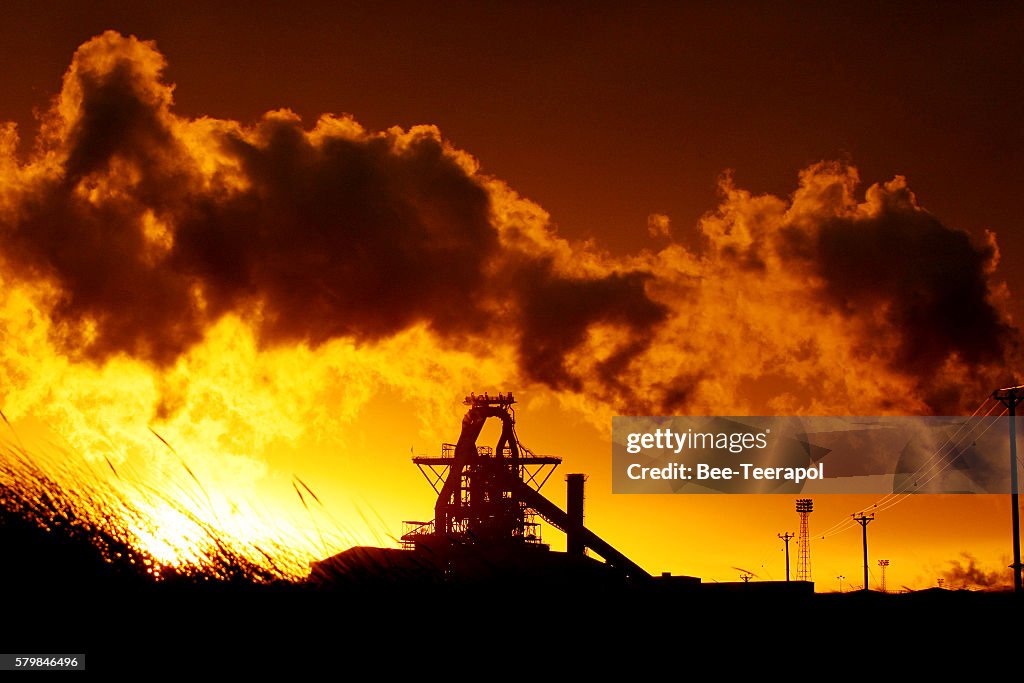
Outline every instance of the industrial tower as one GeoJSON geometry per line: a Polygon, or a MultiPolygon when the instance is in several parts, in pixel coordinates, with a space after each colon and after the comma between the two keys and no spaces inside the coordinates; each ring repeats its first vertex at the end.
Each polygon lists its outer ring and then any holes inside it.
{"type": "Polygon", "coordinates": [[[886,570],[890,563],[890,560],[886,559],[881,559],[877,561],[881,569],[881,593],[887,593],[886,570]]]}
{"type": "Polygon", "coordinates": [[[521,444],[515,431],[514,396],[509,392],[495,396],[470,394],[463,402],[469,408],[462,422],[462,432],[456,444],[443,444],[441,457],[418,456],[413,459],[437,494],[433,520],[408,522],[401,540],[404,547],[444,563],[449,569],[465,560],[467,555],[492,564],[535,556],[549,547],[541,542],[538,516],[566,534],[569,555],[580,557],[589,549],[604,559],[607,565],[634,579],[650,578],[645,571],[583,525],[584,475],[568,474],[568,513],[541,495],[540,490],[562,458],[535,454],[521,444]],[[488,418],[497,418],[503,427],[495,448],[475,444],[488,418]]]}
{"type": "Polygon", "coordinates": [[[802,498],[796,500],[796,510],[800,516],[798,563],[797,576],[797,581],[812,581],[809,535],[808,521],[810,513],[813,511],[813,504],[812,499],[806,498],[802,498]]]}

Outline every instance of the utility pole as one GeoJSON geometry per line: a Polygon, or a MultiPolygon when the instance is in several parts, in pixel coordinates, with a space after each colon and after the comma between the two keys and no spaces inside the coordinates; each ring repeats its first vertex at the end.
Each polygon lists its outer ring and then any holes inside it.
{"type": "Polygon", "coordinates": [[[852,515],[853,519],[862,526],[863,538],[863,579],[864,581],[862,590],[866,592],[870,590],[868,582],[869,572],[866,528],[869,523],[874,520],[874,514],[867,515],[862,513],[852,515]]]}
{"type": "Polygon", "coordinates": [[[1013,554],[1014,561],[1012,567],[1014,579],[1014,592],[1019,596],[1024,590],[1022,583],[1022,570],[1020,546],[1020,525],[1018,483],[1018,467],[1016,449],[1015,408],[1024,398],[1024,385],[996,390],[991,397],[1006,406],[1009,410],[1009,427],[1011,479],[1010,477],[1013,554]]]}
{"type": "Polygon", "coordinates": [[[796,536],[788,532],[784,534],[777,534],[778,538],[783,539],[785,546],[786,570],[786,581],[790,582],[790,565],[789,542],[796,536]]]}
{"type": "Polygon", "coordinates": [[[842,595],[843,590],[842,589],[842,583],[843,581],[846,577],[844,575],[840,575],[836,577],[839,581],[839,591],[842,595]]]}
{"type": "Polygon", "coordinates": [[[887,593],[886,574],[886,569],[890,564],[890,560],[886,559],[878,559],[878,564],[881,568],[881,593],[887,593]]]}

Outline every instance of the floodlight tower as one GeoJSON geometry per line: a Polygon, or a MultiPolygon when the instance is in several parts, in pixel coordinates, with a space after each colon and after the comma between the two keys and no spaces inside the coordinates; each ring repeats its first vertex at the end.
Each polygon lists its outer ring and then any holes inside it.
{"type": "Polygon", "coordinates": [[[796,500],[796,510],[800,516],[798,563],[797,576],[797,580],[802,581],[812,581],[810,552],[808,519],[810,514],[813,510],[813,501],[809,498],[802,498],[796,500]]]}
{"type": "Polygon", "coordinates": [[[886,569],[890,564],[890,560],[886,559],[878,559],[878,564],[881,568],[881,593],[887,593],[886,573],[886,569]]]}

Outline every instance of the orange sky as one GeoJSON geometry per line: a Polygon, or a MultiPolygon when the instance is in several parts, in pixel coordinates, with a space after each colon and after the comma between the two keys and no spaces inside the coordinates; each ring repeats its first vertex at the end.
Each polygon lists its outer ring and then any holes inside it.
{"type": "MultiPolygon", "coordinates": [[[[521,398],[519,435],[534,450],[566,458],[545,492],[561,504],[566,471],[589,472],[587,524],[647,569],[735,581],[735,565],[775,580],[785,575],[778,532],[797,529],[790,496],[611,496],[609,416],[622,412],[906,414],[973,409],[991,388],[1015,378],[1009,329],[1018,287],[1006,267],[1024,247],[1016,230],[1014,151],[1020,149],[1020,57],[998,38],[1018,9],[996,6],[984,17],[906,5],[884,26],[867,11],[841,15],[818,9],[785,16],[700,9],[631,14],[573,8],[424,10],[387,4],[372,11],[260,9],[237,18],[207,11],[160,12],[123,8],[47,13],[15,8],[3,49],[9,65],[0,118],[18,122],[21,143],[5,148],[5,209],[19,248],[6,254],[4,331],[20,340],[5,351],[0,406],[26,438],[56,433],[87,459],[109,452],[158,482],[174,465],[147,429],[159,430],[212,489],[301,517],[290,477],[299,475],[329,507],[312,514],[313,527],[331,516],[363,543],[399,535],[401,520],[429,517],[433,494],[408,459],[456,438],[464,393],[513,389],[521,398]],[[414,149],[419,157],[396,170],[380,205],[413,206],[427,239],[464,220],[444,264],[480,258],[432,289],[438,269],[417,272],[415,258],[379,264],[410,279],[389,308],[341,289],[367,280],[391,243],[369,244],[356,280],[330,280],[322,301],[298,284],[317,262],[284,271],[257,246],[244,257],[259,265],[243,288],[226,277],[201,231],[235,220],[251,226],[244,204],[218,202],[265,186],[287,222],[296,194],[280,194],[271,164],[293,163],[290,156],[270,156],[265,177],[255,159],[297,131],[318,155],[331,140],[349,140],[373,169],[414,149]],[[47,225],[87,233],[109,246],[103,225],[135,225],[140,235],[104,251],[143,254],[136,270],[121,271],[118,257],[96,281],[85,242],[79,259],[40,237],[47,225]],[[138,98],[153,118],[113,118],[116,141],[81,146],[93,91],[116,110],[138,98]],[[109,27],[157,43],[152,49],[112,40],[81,55],[37,148],[33,111],[46,112],[77,47],[109,27]],[[47,178],[79,177],[62,213],[27,219],[23,196],[57,197],[47,178]],[[507,299],[492,292],[451,305],[466,276],[510,285],[507,299]],[[109,57],[132,63],[130,97],[110,89],[109,57]],[[440,149],[444,186],[420,186],[417,172],[440,149]],[[149,278],[138,293],[104,288],[103,281],[129,283],[140,274],[149,278]],[[483,225],[474,213],[480,187],[496,212],[483,225]],[[368,140],[395,124],[380,158],[368,140]],[[181,193],[152,199],[148,173],[158,195],[183,177],[181,193]],[[194,202],[215,214],[179,213],[173,207],[194,202]],[[264,112],[284,107],[295,112],[259,123],[264,112]],[[177,251],[198,230],[193,252],[177,251]],[[939,291],[947,280],[967,297],[939,291]]],[[[886,511],[870,528],[871,558],[890,558],[889,585],[925,586],[965,551],[990,571],[1009,564],[1009,501],[998,497],[921,496],[886,511]]],[[[858,530],[811,545],[819,591],[861,575],[858,530]]],[[[811,534],[873,501],[869,497],[818,496],[811,534]]],[[[266,248],[297,260],[313,257],[284,240],[266,248]]],[[[319,179],[317,166],[294,168],[319,179]]]]}

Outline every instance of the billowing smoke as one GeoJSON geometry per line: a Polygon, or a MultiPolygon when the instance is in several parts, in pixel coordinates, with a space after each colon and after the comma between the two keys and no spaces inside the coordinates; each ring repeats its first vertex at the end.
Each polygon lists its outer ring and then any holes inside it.
{"type": "Polygon", "coordinates": [[[108,33],[84,45],[75,56],[45,131],[42,155],[22,171],[23,180],[2,225],[6,266],[23,277],[51,277],[61,294],[52,311],[67,351],[100,361],[121,353],[167,366],[200,340],[210,325],[229,312],[240,312],[256,327],[263,344],[323,343],[329,339],[380,340],[422,321],[443,338],[483,334],[489,329],[526,327],[533,338],[522,354],[544,382],[569,382],[559,358],[594,320],[612,319],[636,333],[661,319],[662,308],[644,297],[641,277],[604,272],[579,278],[557,271],[545,254],[509,254],[494,223],[491,197],[471,158],[447,146],[433,127],[369,134],[351,120],[325,117],[310,132],[289,112],[271,112],[252,128],[225,121],[184,120],[171,113],[172,88],[160,80],[163,58],[150,44],[108,33]]]}
{"type": "MultiPolygon", "coordinates": [[[[145,363],[158,378],[154,414],[163,420],[187,402],[189,374],[181,370],[226,319],[251,332],[259,350],[301,349],[308,354],[338,341],[369,354],[416,333],[435,347],[513,362],[492,377],[482,370],[473,378],[541,385],[588,409],[597,424],[614,412],[812,413],[949,412],[971,407],[1007,376],[1008,359],[1017,354],[1017,334],[1002,310],[1008,293],[993,279],[998,257],[994,234],[981,244],[922,209],[902,177],[871,188],[858,200],[856,168],[824,162],[802,171],[798,190],[789,198],[751,195],[723,178],[721,205],[699,221],[703,244],[696,252],[672,241],[669,216],[654,214],[647,228],[669,246],[619,258],[556,236],[544,211],[478,170],[475,159],[448,144],[433,126],[370,132],[348,117],[324,116],[310,128],[288,111],[270,112],[254,124],[176,115],[163,57],[152,44],[110,32],[86,42],[76,53],[28,159],[18,159],[13,127],[8,126],[2,153],[5,177],[0,216],[2,274],[8,287],[24,286],[47,321],[47,339],[68,362],[102,367],[120,358],[145,363]]],[[[468,378],[435,353],[431,378],[456,385],[468,378]]],[[[26,358],[5,357],[6,373],[26,358]]]]}
{"type": "MultiPolygon", "coordinates": [[[[266,482],[328,466],[310,445],[344,455],[369,451],[362,410],[379,392],[413,402],[430,440],[459,417],[455,399],[470,391],[511,389],[545,400],[548,395],[608,432],[612,414],[948,414],[972,408],[996,386],[1008,385],[1019,354],[1018,334],[1005,313],[1010,293],[996,278],[998,251],[994,234],[979,242],[922,209],[902,177],[860,192],[856,168],[826,161],[803,170],[791,197],[755,196],[723,177],[720,204],[698,221],[699,248],[683,247],[684,226],[665,214],[650,214],[646,228],[654,247],[621,257],[557,236],[544,210],[480,168],[431,126],[369,132],[348,116],[325,115],[309,126],[288,110],[270,112],[254,123],[179,116],[156,45],[108,31],[80,46],[27,154],[22,155],[14,124],[0,125],[0,411],[15,424],[37,418],[66,442],[45,474],[87,500],[90,490],[62,469],[66,453],[83,454],[82,471],[103,478],[126,510],[154,510],[119,520],[154,557],[181,560],[182,502],[172,496],[201,481],[202,492],[185,510],[215,531],[250,540],[305,526],[280,506],[264,516],[269,497],[253,493],[266,482]],[[170,492],[171,500],[152,500],[151,491],[170,492]]],[[[329,462],[331,479],[362,473],[352,457],[329,462]]],[[[311,559],[328,554],[317,532],[302,550],[311,559]]],[[[976,583],[991,579],[971,563],[961,569],[976,583]]]]}
{"type": "Polygon", "coordinates": [[[952,589],[987,590],[995,590],[1011,588],[1012,584],[1006,571],[993,570],[989,571],[980,566],[977,559],[970,553],[962,552],[960,558],[949,561],[949,568],[942,572],[945,587],[952,589]]]}
{"type": "Polygon", "coordinates": [[[1008,359],[1019,355],[1018,335],[1003,311],[1009,293],[992,279],[999,255],[993,233],[979,244],[963,231],[952,229],[921,208],[902,177],[869,187],[863,200],[857,200],[858,170],[842,164],[822,162],[800,172],[800,185],[791,197],[755,196],[736,187],[728,175],[721,180],[722,204],[700,221],[705,250],[695,254],[674,245],[648,257],[647,266],[655,276],[649,289],[656,300],[671,297],[673,311],[666,322],[655,326],[657,337],[645,355],[644,382],[658,412],[705,410],[714,413],[752,414],[756,411],[861,414],[884,412],[949,412],[975,406],[997,383],[1010,381],[1008,359]]]}

